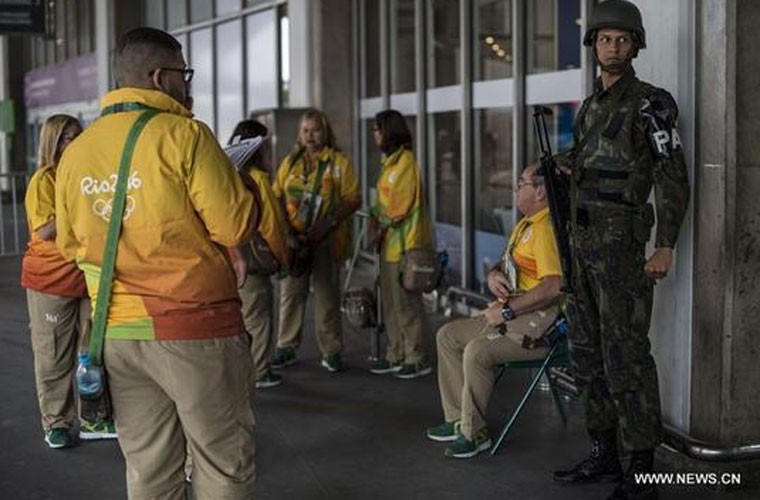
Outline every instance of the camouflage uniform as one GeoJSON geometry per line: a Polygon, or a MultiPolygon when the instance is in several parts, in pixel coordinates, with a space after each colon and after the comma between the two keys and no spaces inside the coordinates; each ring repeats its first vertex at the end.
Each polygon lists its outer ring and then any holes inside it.
{"type": "Polygon", "coordinates": [[[661,441],[662,431],[657,373],[648,338],[652,305],[654,280],[644,273],[645,249],[654,221],[654,210],[648,199],[653,185],[657,210],[656,247],[674,247],[688,203],[689,185],[680,139],[677,132],[677,106],[669,93],[637,79],[630,67],[620,79],[605,91],[597,80],[594,93],[584,101],[574,126],[575,148],[566,160],[573,165],[571,188],[571,242],[573,250],[573,284],[575,293],[568,304],[573,326],[570,336],[572,355],[578,384],[584,393],[588,427],[591,432],[605,432],[619,427],[624,447],[631,450],[653,449],[661,441]]]}

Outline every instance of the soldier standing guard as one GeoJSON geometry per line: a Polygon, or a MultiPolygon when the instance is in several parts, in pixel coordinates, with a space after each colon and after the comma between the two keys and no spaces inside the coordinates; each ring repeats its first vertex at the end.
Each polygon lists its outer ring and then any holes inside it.
{"type": "Polygon", "coordinates": [[[583,44],[592,47],[601,71],[592,95],[583,102],[574,126],[575,148],[556,159],[571,170],[571,234],[574,270],[572,280],[575,293],[569,304],[572,327],[570,338],[576,379],[584,394],[588,430],[592,442],[590,456],[569,470],[554,472],[555,481],[571,483],[605,481],[620,481],[609,499],[645,499],[658,498],[654,485],[636,484],[635,473],[652,472],[654,449],[662,440],[662,428],[657,373],[648,338],[655,279],[663,278],[672,264],[672,253],[688,203],[689,185],[677,124],[677,107],[669,92],[638,80],[631,62],[646,45],[645,34],[639,9],[626,0],[608,0],[594,9],[583,44]],[[646,260],[644,254],[656,213],[647,201],[654,185],[657,222],[654,253],[646,260]],[[624,450],[631,453],[629,467],[624,475],[617,455],[618,430],[624,450]]]}

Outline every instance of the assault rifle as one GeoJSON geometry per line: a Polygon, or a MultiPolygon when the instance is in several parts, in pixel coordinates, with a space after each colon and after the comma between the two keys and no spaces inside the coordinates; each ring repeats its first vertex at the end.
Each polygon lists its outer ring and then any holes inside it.
{"type": "Polygon", "coordinates": [[[560,258],[563,276],[563,282],[562,291],[566,293],[572,293],[571,275],[572,269],[572,263],[569,239],[567,228],[568,218],[570,211],[570,203],[568,189],[568,178],[560,171],[552,154],[545,117],[553,115],[551,109],[539,105],[535,105],[533,115],[534,130],[537,138],[540,155],[540,162],[539,173],[543,176],[547,192],[549,208],[560,258]]]}

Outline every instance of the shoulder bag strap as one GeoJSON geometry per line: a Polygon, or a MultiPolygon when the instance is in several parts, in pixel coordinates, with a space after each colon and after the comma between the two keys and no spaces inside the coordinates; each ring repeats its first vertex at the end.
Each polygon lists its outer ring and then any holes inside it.
{"type": "MultiPolygon", "coordinates": [[[[104,338],[113,282],[115,260],[125,204],[127,184],[132,158],[137,140],[148,121],[159,113],[154,109],[146,109],[136,120],[129,131],[121,157],[114,197],[112,201],[112,209],[104,252],[101,265],[101,271],[92,331],[88,348],[90,357],[94,365],[101,365],[104,338]]],[[[119,110],[114,112],[125,111],[119,110]]]]}

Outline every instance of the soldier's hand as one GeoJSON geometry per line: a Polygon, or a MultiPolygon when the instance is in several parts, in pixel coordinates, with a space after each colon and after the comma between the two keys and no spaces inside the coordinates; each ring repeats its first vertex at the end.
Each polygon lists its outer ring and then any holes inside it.
{"type": "Polygon", "coordinates": [[[652,254],[647,261],[644,267],[645,272],[650,278],[660,279],[665,277],[672,264],[673,256],[673,252],[672,248],[666,247],[658,247],[652,254]]]}
{"type": "Polygon", "coordinates": [[[500,300],[505,301],[510,295],[510,291],[508,279],[503,273],[496,269],[492,269],[487,276],[487,282],[489,290],[500,300]]]}

